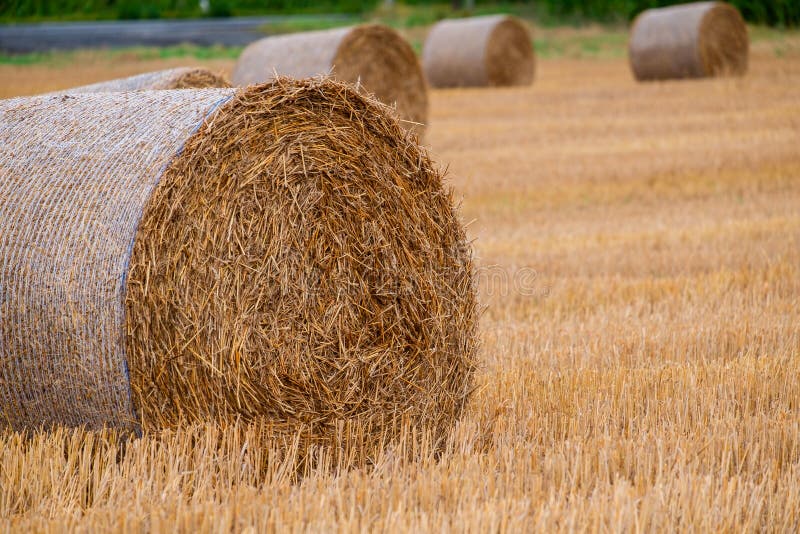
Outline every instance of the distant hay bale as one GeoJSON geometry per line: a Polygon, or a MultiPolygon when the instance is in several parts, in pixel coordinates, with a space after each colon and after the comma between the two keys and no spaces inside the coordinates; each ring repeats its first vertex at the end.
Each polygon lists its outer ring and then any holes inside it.
{"type": "Polygon", "coordinates": [[[307,78],[332,73],[335,78],[351,84],[359,83],[382,102],[390,106],[396,106],[397,113],[407,129],[422,131],[427,120],[428,106],[427,88],[418,59],[408,42],[397,32],[383,25],[361,25],[352,27],[269,37],[254,42],[243,51],[235,67],[232,77],[233,84],[239,86],[270,81],[276,74],[299,78],[307,78]]]}
{"type": "Polygon", "coordinates": [[[98,83],[56,91],[49,94],[97,93],[108,92],[118,92],[148,90],[190,89],[219,88],[227,88],[231,87],[230,83],[223,77],[206,69],[200,68],[181,67],[172,69],[145,73],[125,78],[115,79],[98,83]]]}
{"type": "Polygon", "coordinates": [[[749,43],[746,26],[737,8],[723,2],[700,2],[643,11],[634,21],[629,42],[629,59],[634,76],[639,80],[653,80],[733,75],[740,76],[747,71],[749,43]]]}
{"type": "Polygon", "coordinates": [[[437,23],[430,31],[424,45],[423,64],[426,77],[432,87],[505,86],[530,85],[534,78],[535,59],[530,32],[524,23],[515,17],[501,15],[448,20],[437,23]]]}
{"type": "Polygon", "coordinates": [[[356,422],[365,434],[383,441],[409,422],[433,429],[438,438],[455,423],[469,392],[476,347],[476,302],[470,248],[450,194],[428,156],[398,125],[385,106],[337,81],[279,79],[271,84],[239,89],[62,95],[0,100],[0,420],[13,430],[52,425],[160,429],[194,421],[226,419],[263,420],[291,432],[301,429],[316,440],[334,439],[338,425],[356,422]]]}

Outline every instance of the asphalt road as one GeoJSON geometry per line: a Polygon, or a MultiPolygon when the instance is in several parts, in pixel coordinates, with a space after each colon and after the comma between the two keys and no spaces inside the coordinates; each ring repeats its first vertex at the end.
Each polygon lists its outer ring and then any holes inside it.
{"type": "MultiPolygon", "coordinates": [[[[300,19],[304,16],[281,16],[243,17],[220,19],[161,20],[18,24],[0,25],[0,50],[10,53],[20,53],[61,49],[143,46],[165,46],[186,43],[201,45],[213,45],[240,46],[245,45],[265,35],[259,26],[300,19]]],[[[347,15],[326,15],[325,19],[348,21],[347,15]]],[[[319,19],[319,15],[312,18],[319,19]]]]}

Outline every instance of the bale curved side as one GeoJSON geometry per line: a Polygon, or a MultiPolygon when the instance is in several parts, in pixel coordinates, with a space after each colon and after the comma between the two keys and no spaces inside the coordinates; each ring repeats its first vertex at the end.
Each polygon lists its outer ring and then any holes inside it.
{"type": "Polygon", "coordinates": [[[169,92],[114,93],[47,96],[0,101],[0,285],[0,381],[1,421],[15,429],[55,425],[134,428],[136,423],[122,339],[125,330],[124,295],[131,245],[145,204],[165,168],[214,106],[232,95],[232,90],[179,95],[169,92]]]}
{"type": "Polygon", "coordinates": [[[146,73],[125,78],[116,79],[52,92],[47,94],[99,93],[104,92],[119,92],[147,90],[192,89],[219,88],[228,88],[232,86],[224,77],[202,68],[181,67],[146,73]]]}
{"type": "Polygon", "coordinates": [[[3,420],[14,429],[53,424],[158,428],[218,418],[264,418],[286,432],[303,429],[313,440],[331,443],[341,422],[357,422],[366,436],[385,442],[405,423],[421,425],[441,437],[459,416],[470,388],[476,347],[476,306],[470,250],[450,196],[429,159],[380,104],[335,81],[280,81],[243,90],[172,91],[19,99],[0,103],[0,171],[0,244],[3,320],[0,324],[0,398],[3,420]]]}
{"type": "Polygon", "coordinates": [[[358,83],[384,103],[396,107],[397,113],[408,129],[421,132],[427,120],[428,102],[426,82],[416,55],[410,45],[400,34],[386,26],[375,24],[270,37],[252,43],[242,53],[231,76],[234,84],[240,86],[272,80],[277,75],[304,78],[331,74],[337,79],[353,84],[358,83]]]}
{"type": "Polygon", "coordinates": [[[515,17],[500,15],[440,21],[431,29],[425,43],[423,53],[423,63],[425,74],[430,84],[435,87],[504,86],[530,85],[534,79],[535,59],[530,32],[523,22],[515,17]]]}
{"type": "Polygon", "coordinates": [[[747,69],[749,44],[746,25],[737,9],[725,2],[700,2],[643,11],[634,21],[629,42],[629,62],[637,80],[656,80],[728,75],[743,75],[747,69]]]}

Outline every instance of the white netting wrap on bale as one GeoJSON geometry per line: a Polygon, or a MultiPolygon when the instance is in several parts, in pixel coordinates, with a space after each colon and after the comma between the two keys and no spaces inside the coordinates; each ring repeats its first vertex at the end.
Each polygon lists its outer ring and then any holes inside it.
{"type": "Polygon", "coordinates": [[[0,252],[4,261],[0,281],[2,292],[0,331],[0,377],[4,419],[17,429],[58,423],[73,426],[131,426],[135,420],[123,343],[125,282],[133,239],[145,205],[164,170],[190,136],[214,108],[232,96],[232,92],[202,91],[181,98],[162,92],[130,94],[98,94],[90,97],[58,96],[0,101],[0,197],[0,252]]]}

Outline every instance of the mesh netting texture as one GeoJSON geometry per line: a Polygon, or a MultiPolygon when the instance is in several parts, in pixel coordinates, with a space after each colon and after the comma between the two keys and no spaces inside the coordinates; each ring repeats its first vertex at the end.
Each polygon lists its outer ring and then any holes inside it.
{"type": "Polygon", "coordinates": [[[69,88],[48,93],[47,95],[62,94],[109,92],[121,92],[147,90],[223,88],[231,87],[230,83],[222,76],[202,68],[180,67],[176,68],[145,73],[124,78],[114,79],[93,84],[69,88]]]}

